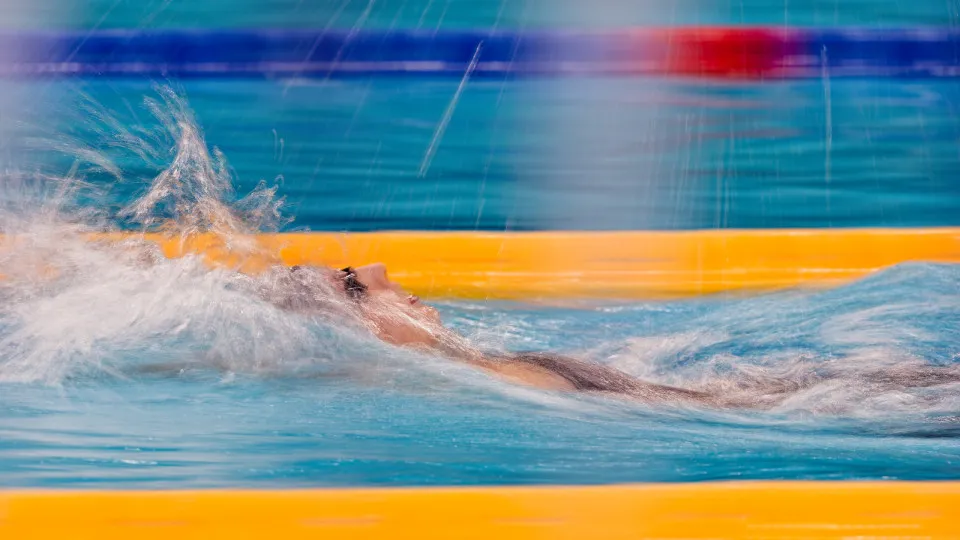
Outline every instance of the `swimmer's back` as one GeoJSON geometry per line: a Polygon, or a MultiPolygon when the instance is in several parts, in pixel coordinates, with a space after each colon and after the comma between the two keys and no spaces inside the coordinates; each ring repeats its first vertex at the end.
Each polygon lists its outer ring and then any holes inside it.
{"type": "Polygon", "coordinates": [[[507,357],[508,361],[531,366],[548,371],[568,381],[575,390],[585,392],[595,392],[619,394],[645,400],[699,402],[706,402],[710,400],[709,394],[700,392],[646,382],[611,367],[550,353],[521,353],[507,357]]]}

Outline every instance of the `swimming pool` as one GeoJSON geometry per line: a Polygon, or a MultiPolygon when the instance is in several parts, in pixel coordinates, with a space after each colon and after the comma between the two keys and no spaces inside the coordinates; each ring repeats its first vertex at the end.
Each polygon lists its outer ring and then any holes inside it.
{"type": "MultiPolygon", "coordinates": [[[[956,120],[960,94],[952,80],[844,79],[831,81],[828,101],[821,80],[718,84],[708,81],[653,78],[477,80],[468,84],[424,175],[419,174],[438,125],[460,81],[454,78],[368,78],[357,80],[301,81],[188,81],[179,83],[210,143],[228,156],[238,193],[247,193],[261,181],[279,184],[291,221],[284,230],[419,230],[666,229],[947,226],[960,224],[960,198],[954,181],[960,125],[956,120]]],[[[115,149],[116,125],[157,128],[141,101],[156,94],[150,81],[84,81],[4,82],[4,92],[16,105],[0,121],[3,166],[9,169],[62,175],[76,155],[64,146],[105,151],[124,167],[125,181],[115,186],[114,208],[131,199],[164,166],[162,158],[150,165],[131,152],[115,149]]],[[[90,179],[113,182],[113,176],[88,166],[90,179]]]]}
{"type": "MultiPolygon", "coordinates": [[[[4,289],[0,318],[0,484],[11,488],[152,488],[591,484],[749,479],[958,479],[960,405],[956,385],[890,390],[863,382],[863,372],[904,364],[958,365],[958,269],[949,265],[907,264],[832,291],[788,291],[748,299],[728,295],[669,302],[608,301],[569,305],[441,300],[438,305],[448,323],[482,346],[569,352],[660,383],[740,389],[766,377],[804,378],[828,367],[847,373],[840,381],[812,386],[766,413],[641,405],[596,397],[576,397],[515,387],[432,356],[396,350],[328,323],[288,314],[231,290],[227,279],[192,260],[170,261],[148,271],[80,243],[74,226],[134,230],[138,224],[119,214],[167,166],[177,142],[141,104],[158,94],[151,81],[102,78],[1,83],[0,160],[10,180],[3,186],[2,228],[26,233],[36,252],[68,262],[68,278],[47,289],[27,279],[23,288],[4,289]],[[53,217],[32,204],[57,198],[57,181],[76,164],[75,174],[103,191],[83,190],[53,217]],[[142,369],[152,363],[215,357],[231,369],[156,373],[142,369]]],[[[242,196],[264,181],[285,198],[284,220],[265,220],[282,231],[648,229],[960,226],[956,183],[959,93],[953,80],[853,79],[722,83],[670,78],[589,78],[468,81],[433,155],[431,144],[461,80],[426,76],[411,79],[360,77],[344,80],[177,81],[208,141],[228,158],[231,183],[242,196]]],[[[84,11],[46,2],[1,18],[10,27],[144,28],[285,26],[363,28],[514,28],[731,23],[782,25],[956,25],[956,10],[944,2],[797,2],[679,3],[610,20],[610,10],[539,9],[535,3],[434,1],[329,3],[319,7],[291,1],[233,3],[227,15],[206,4],[175,2],[99,2],[84,11]]],[[[170,207],[158,206],[151,217],[170,218],[170,207]]]]}
{"type": "MultiPolygon", "coordinates": [[[[882,392],[851,378],[843,384],[817,386],[768,413],[741,413],[630,404],[612,400],[572,397],[509,386],[435,358],[402,353],[293,320],[274,320],[255,326],[256,315],[232,312],[194,283],[166,282],[152,293],[124,290],[130,311],[110,304],[63,298],[34,315],[52,320],[3,335],[9,359],[29,358],[34,372],[55,380],[3,383],[0,458],[5,486],[142,488],[565,484],[698,481],[726,479],[954,479],[957,471],[957,386],[882,392]],[[235,374],[199,370],[171,376],[138,374],[136,365],[203,354],[207,349],[228,356],[235,374]],[[50,342],[18,343],[23,348],[10,355],[11,335],[50,342]],[[146,306],[159,300],[168,307],[147,313],[146,306]],[[190,326],[175,332],[175,314],[190,326]]],[[[590,309],[560,309],[512,304],[444,303],[441,310],[452,325],[481,342],[502,344],[515,350],[574,350],[650,380],[682,384],[724,381],[732,387],[767,373],[801,376],[829,362],[842,362],[854,371],[920,360],[941,364],[956,363],[957,271],[949,267],[919,266],[896,269],[851,287],[820,294],[787,294],[752,300],[616,305],[590,309]]],[[[3,376],[20,374],[7,363],[3,376]]]]}
{"type": "MultiPolygon", "coordinates": [[[[557,307],[540,304],[446,301],[439,304],[446,321],[479,345],[494,348],[568,351],[653,381],[686,386],[714,385],[736,392],[767,376],[801,379],[827,367],[844,372],[843,378],[809,387],[767,412],[745,413],[568,396],[511,386],[440,358],[394,349],[328,322],[281,311],[230,287],[229,276],[187,257],[146,268],[110,251],[99,251],[77,237],[77,225],[116,227],[76,205],[48,206],[64,183],[40,179],[7,182],[5,228],[27,235],[31,243],[3,259],[4,274],[14,276],[26,253],[54,254],[62,276],[51,285],[28,272],[6,287],[0,321],[1,376],[0,469],[6,486],[140,488],[534,484],[596,484],[647,481],[677,482],[729,479],[956,479],[958,408],[956,385],[890,389],[864,381],[866,371],[913,363],[956,365],[960,308],[955,293],[960,274],[955,266],[906,264],[839,289],[817,292],[788,292],[749,298],[722,296],[673,302],[606,302],[557,307]],[[170,373],[144,369],[154,363],[215,358],[227,371],[200,368],[170,373]]],[[[195,211],[222,175],[199,182],[189,176],[150,217],[168,217],[171,206],[195,211]]],[[[172,140],[193,146],[178,169],[194,175],[212,170],[198,139],[181,123],[172,140]]],[[[89,191],[81,183],[78,200],[97,196],[118,201],[116,191],[89,191]]],[[[155,181],[152,190],[171,188],[155,181]]]]}

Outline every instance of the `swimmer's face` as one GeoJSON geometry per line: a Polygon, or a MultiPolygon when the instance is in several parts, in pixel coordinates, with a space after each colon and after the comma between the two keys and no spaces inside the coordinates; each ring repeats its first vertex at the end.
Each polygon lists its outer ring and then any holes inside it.
{"type": "MultiPolygon", "coordinates": [[[[358,298],[359,304],[363,312],[374,324],[381,339],[397,345],[425,345],[432,346],[436,344],[438,332],[442,330],[440,317],[435,309],[420,302],[419,298],[404,291],[402,287],[389,279],[385,265],[379,263],[352,268],[356,280],[366,290],[358,298]]],[[[345,291],[350,294],[351,283],[347,273],[341,272],[341,278],[345,280],[345,291]]]]}

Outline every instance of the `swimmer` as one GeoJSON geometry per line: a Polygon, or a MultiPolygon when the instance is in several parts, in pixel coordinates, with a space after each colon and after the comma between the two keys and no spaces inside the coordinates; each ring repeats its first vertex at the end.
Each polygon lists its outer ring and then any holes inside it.
{"type": "MultiPolygon", "coordinates": [[[[603,394],[651,403],[674,403],[729,408],[767,408],[775,405],[794,393],[829,379],[850,377],[839,371],[831,372],[828,366],[817,375],[796,380],[773,378],[754,382],[733,391],[715,388],[686,389],[644,381],[611,367],[556,354],[539,352],[490,354],[475,348],[463,337],[444,327],[437,311],[390,280],[383,263],[339,269],[295,266],[276,269],[286,280],[272,282],[282,290],[282,295],[271,300],[282,308],[304,311],[320,308],[315,299],[331,294],[338,295],[344,305],[351,306],[361,322],[378,338],[393,345],[435,352],[513,382],[547,390],[603,394]],[[316,295],[317,288],[326,289],[324,295],[316,295]]],[[[960,370],[954,367],[939,367],[910,365],[884,371],[858,373],[855,382],[883,389],[932,386],[960,382],[960,370]]]]}

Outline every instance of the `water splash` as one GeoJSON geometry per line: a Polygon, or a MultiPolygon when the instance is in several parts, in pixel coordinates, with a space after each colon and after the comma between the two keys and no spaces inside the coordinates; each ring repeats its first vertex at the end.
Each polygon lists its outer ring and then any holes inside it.
{"type": "MultiPolygon", "coordinates": [[[[110,185],[85,180],[87,174],[109,175],[117,182],[134,182],[110,155],[73,143],[53,146],[72,155],[75,164],[65,176],[9,175],[0,198],[0,275],[0,381],[60,383],[75,377],[134,377],[147,365],[189,369],[194,366],[217,367],[220,371],[291,375],[349,368],[366,373],[390,373],[389,380],[435,380],[417,367],[434,360],[373,341],[351,309],[321,280],[309,283],[311,310],[298,309],[289,293],[291,273],[274,269],[252,277],[227,268],[212,268],[196,255],[169,260],[144,237],[126,236],[127,240],[90,242],[89,234],[117,231],[116,218],[103,209],[110,185]]],[[[453,324],[481,346],[519,350],[580,350],[594,361],[607,362],[644,380],[712,391],[735,403],[751,402],[773,412],[794,415],[815,414],[876,415],[898,410],[904,414],[945,415],[957,409],[955,384],[890,384],[883,374],[912,368],[919,381],[932,359],[956,363],[948,349],[958,340],[952,328],[960,309],[953,293],[960,278],[952,269],[905,267],[839,290],[815,295],[777,295],[741,301],[612,306],[582,310],[568,321],[551,310],[518,311],[485,306],[451,306],[453,324]],[[660,333],[636,335],[651,314],[667,314],[671,324],[656,325],[660,333]],[[551,332],[568,337],[559,343],[548,339],[551,332]],[[626,333],[608,334],[608,328],[628,328],[626,333]]],[[[120,213],[143,231],[187,238],[200,233],[214,236],[233,252],[260,257],[251,235],[286,223],[275,187],[261,186],[242,198],[236,195],[225,156],[209,147],[183,97],[168,88],[158,88],[158,98],[147,100],[146,107],[161,123],[156,131],[127,127],[89,102],[90,117],[116,148],[144,162],[165,164],[157,175],[143,180],[144,193],[120,213]]],[[[476,386],[480,377],[443,367],[476,386]]],[[[497,386],[504,396],[517,394],[505,383],[497,386]]]]}
{"type": "Polygon", "coordinates": [[[262,183],[246,197],[237,200],[233,190],[233,180],[227,167],[225,156],[215,148],[211,155],[198,124],[183,99],[168,88],[159,88],[161,100],[147,99],[148,107],[175,143],[171,149],[173,154],[171,164],[153,180],[146,194],[124,210],[123,215],[131,218],[146,228],[170,228],[182,235],[210,232],[225,236],[275,230],[286,223],[282,213],[283,200],[276,197],[277,186],[269,187],[262,183]]]}
{"type": "MultiPolygon", "coordinates": [[[[275,297],[284,273],[270,272],[251,277],[225,268],[212,268],[196,255],[167,260],[155,244],[136,234],[121,241],[91,241],[90,234],[117,231],[117,219],[103,211],[110,184],[86,182],[78,170],[106,171],[119,182],[133,182],[107,153],[72,144],[53,146],[76,160],[66,176],[12,175],[3,182],[0,213],[0,276],[0,381],[60,383],[76,375],[123,375],[134,363],[215,364],[226,370],[267,371],[293,368],[290,363],[317,367],[350,349],[352,358],[377,348],[351,326],[350,310],[321,282],[312,288],[325,309],[312,316],[294,316],[278,307],[275,297]]],[[[170,163],[147,185],[144,193],[119,214],[148,232],[187,237],[204,232],[243,256],[261,255],[249,236],[257,232],[275,230],[285,222],[275,188],[262,183],[246,197],[236,197],[225,158],[217,149],[210,150],[184,99],[168,87],[157,88],[159,99],[146,99],[146,107],[160,122],[160,132],[135,134],[101,111],[90,117],[107,131],[114,147],[141,158],[162,160],[166,152],[170,163]]]]}

